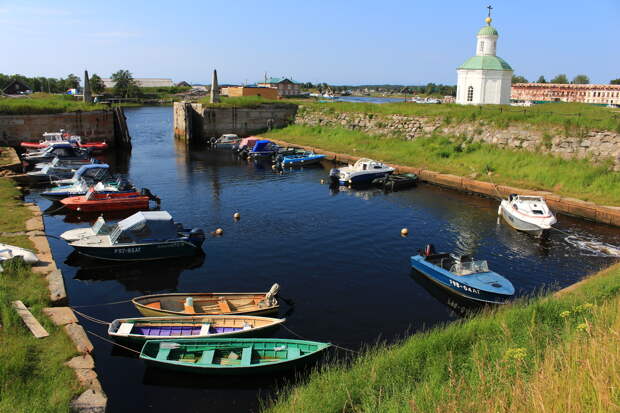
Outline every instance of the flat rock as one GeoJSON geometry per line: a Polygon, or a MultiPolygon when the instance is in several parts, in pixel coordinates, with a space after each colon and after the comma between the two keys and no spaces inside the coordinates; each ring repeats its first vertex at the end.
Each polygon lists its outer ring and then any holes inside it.
{"type": "Polygon", "coordinates": [[[47,238],[43,232],[39,234],[29,234],[29,238],[33,243],[36,249],[39,253],[43,255],[48,254],[51,256],[51,252],[47,238]]]}
{"type": "Polygon", "coordinates": [[[80,325],[74,323],[65,325],[64,328],[67,334],[71,339],[75,345],[77,350],[82,353],[90,353],[94,348],[85,331],[80,325]]]}
{"type": "Polygon", "coordinates": [[[25,224],[26,228],[26,231],[44,231],[44,226],[43,221],[41,216],[36,216],[27,220],[25,224]]]}
{"type": "MultiPolygon", "coordinates": [[[[50,299],[52,303],[56,305],[60,305],[65,304],[68,300],[67,294],[65,289],[64,280],[61,271],[57,269],[50,271],[46,277],[48,282],[48,286],[50,293],[50,299]]],[[[75,319],[73,312],[69,309],[74,319],[75,319]]],[[[77,323],[77,320],[73,321],[77,323]]]]}
{"type": "Polygon", "coordinates": [[[92,389],[102,391],[101,385],[94,370],[90,369],[83,369],[73,369],[76,375],[80,384],[81,385],[89,389],[92,389]]]}
{"type": "Polygon", "coordinates": [[[102,391],[91,389],[87,390],[70,403],[70,411],[73,413],[105,413],[107,402],[107,397],[102,391]]]}
{"type": "Polygon", "coordinates": [[[68,307],[49,307],[43,309],[43,313],[47,315],[52,321],[56,326],[61,326],[72,323],[77,323],[78,320],[72,310],[68,307]]]}
{"type": "Polygon", "coordinates": [[[84,354],[74,357],[64,364],[74,369],[93,369],[95,365],[94,360],[89,354],[84,354]]]}

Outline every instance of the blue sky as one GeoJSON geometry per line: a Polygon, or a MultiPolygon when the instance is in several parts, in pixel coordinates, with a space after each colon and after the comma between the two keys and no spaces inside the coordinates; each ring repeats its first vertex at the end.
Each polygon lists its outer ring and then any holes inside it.
{"type": "Polygon", "coordinates": [[[82,76],[84,68],[105,78],[118,69],[128,69],[137,77],[171,77],[176,81],[209,82],[212,69],[218,69],[220,83],[254,82],[263,78],[265,71],[271,76],[292,76],[295,80],[339,84],[397,84],[456,83],[456,67],[475,53],[475,34],[484,24],[487,4],[494,4],[493,25],[499,30],[498,54],[510,63],[517,73],[533,81],[542,73],[548,79],[561,72],[570,77],[584,73],[595,83],[608,83],[610,79],[620,78],[620,54],[617,41],[620,24],[620,0],[537,0],[446,0],[442,1],[390,0],[277,1],[273,0],[183,1],[23,1],[15,2],[0,0],[0,36],[3,40],[0,73],[63,77],[72,72],[82,76]]]}

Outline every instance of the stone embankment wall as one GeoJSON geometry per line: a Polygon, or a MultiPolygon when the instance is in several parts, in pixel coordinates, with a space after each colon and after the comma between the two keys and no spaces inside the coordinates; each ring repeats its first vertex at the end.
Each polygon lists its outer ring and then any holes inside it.
{"type": "Polygon", "coordinates": [[[87,112],[72,112],[52,114],[12,115],[0,115],[0,145],[7,146],[17,146],[21,142],[30,141],[35,142],[41,139],[41,135],[45,132],[56,132],[63,128],[69,133],[81,136],[83,142],[98,141],[106,141],[110,146],[115,144],[114,114],[112,110],[99,110],[87,112]]]}
{"type": "Polygon", "coordinates": [[[173,107],[174,129],[175,137],[188,140],[214,137],[218,137],[226,133],[234,133],[242,137],[263,132],[273,128],[281,128],[293,123],[297,110],[297,105],[285,103],[266,103],[253,107],[211,107],[197,103],[175,102],[173,107]]]}
{"type": "Polygon", "coordinates": [[[481,121],[469,123],[447,123],[444,119],[408,116],[404,115],[384,115],[361,113],[341,113],[330,110],[316,110],[301,106],[294,123],[304,125],[338,127],[361,131],[373,135],[393,135],[410,140],[420,137],[436,134],[451,136],[463,136],[475,141],[479,141],[495,145],[502,148],[519,149],[549,153],[566,158],[589,158],[596,162],[612,161],[616,171],[620,171],[620,133],[609,131],[584,131],[581,136],[566,136],[566,131],[562,129],[544,131],[527,124],[513,125],[503,128],[481,121]]]}

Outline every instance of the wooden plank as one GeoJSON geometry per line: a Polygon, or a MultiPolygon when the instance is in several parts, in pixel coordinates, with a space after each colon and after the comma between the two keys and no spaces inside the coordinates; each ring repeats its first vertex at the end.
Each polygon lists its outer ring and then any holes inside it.
{"type": "Polygon", "coordinates": [[[42,326],[21,301],[19,300],[12,302],[12,304],[18,314],[32,333],[36,338],[43,338],[49,336],[49,334],[42,326]]]}

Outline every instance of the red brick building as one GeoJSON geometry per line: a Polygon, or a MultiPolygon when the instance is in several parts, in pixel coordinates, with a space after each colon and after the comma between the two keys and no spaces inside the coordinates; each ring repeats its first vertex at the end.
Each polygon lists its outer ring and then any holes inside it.
{"type": "Polygon", "coordinates": [[[620,85],[590,84],[561,84],[539,83],[519,83],[512,85],[511,100],[539,102],[576,102],[620,106],[620,85]]]}

